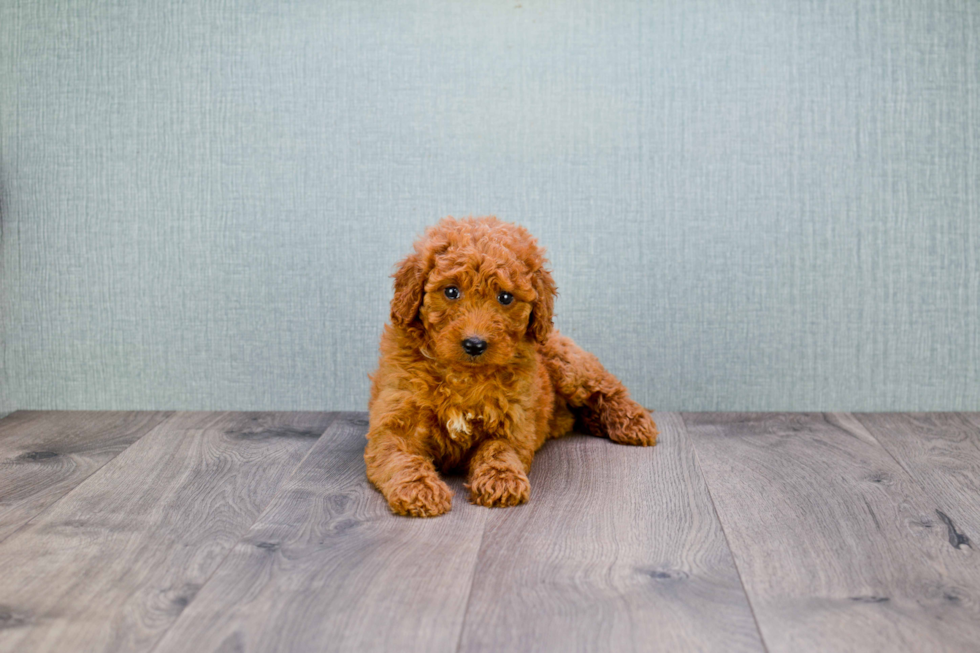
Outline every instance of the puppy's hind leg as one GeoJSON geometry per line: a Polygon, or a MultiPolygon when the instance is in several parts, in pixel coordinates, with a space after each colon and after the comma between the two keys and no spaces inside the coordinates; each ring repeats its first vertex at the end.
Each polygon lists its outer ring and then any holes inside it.
{"type": "Polygon", "coordinates": [[[607,437],[616,443],[644,446],[656,445],[658,430],[648,411],[630,398],[628,391],[618,379],[604,368],[596,356],[583,350],[570,339],[556,331],[552,332],[541,351],[543,355],[557,394],[575,410],[592,434],[607,437]]]}

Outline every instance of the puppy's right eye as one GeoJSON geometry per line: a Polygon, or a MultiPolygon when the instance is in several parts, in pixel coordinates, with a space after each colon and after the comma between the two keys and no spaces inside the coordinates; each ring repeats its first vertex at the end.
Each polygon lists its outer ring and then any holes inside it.
{"type": "Polygon", "coordinates": [[[448,299],[453,300],[458,299],[460,295],[460,292],[458,288],[454,286],[450,286],[444,289],[444,294],[448,299]]]}

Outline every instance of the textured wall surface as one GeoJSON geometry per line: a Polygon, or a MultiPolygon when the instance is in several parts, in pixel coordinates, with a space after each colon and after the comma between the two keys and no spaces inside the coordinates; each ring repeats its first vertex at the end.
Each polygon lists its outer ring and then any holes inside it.
{"type": "Polygon", "coordinates": [[[6,0],[0,4],[0,221],[2,232],[3,383],[0,408],[363,409],[390,293],[391,268],[425,225],[444,215],[492,214],[527,225],[549,249],[559,289],[557,324],[621,376],[644,404],[666,410],[980,409],[980,3],[975,0],[581,2],[570,0],[363,2],[237,0],[167,2],[6,0]]]}

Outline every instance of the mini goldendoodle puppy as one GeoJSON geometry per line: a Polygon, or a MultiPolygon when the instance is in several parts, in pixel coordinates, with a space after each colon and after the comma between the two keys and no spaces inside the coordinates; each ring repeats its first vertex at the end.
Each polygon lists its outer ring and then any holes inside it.
{"type": "Polygon", "coordinates": [[[592,356],[553,328],[552,315],[556,289],[541,248],[523,227],[488,217],[457,220],[447,216],[418,240],[395,274],[390,318],[381,339],[379,368],[371,378],[370,422],[365,453],[368,479],[382,492],[395,514],[423,517],[440,515],[451,509],[452,493],[437,471],[464,470],[471,502],[490,507],[514,506],[528,501],[530,494],[528,475],[535,452],[548,440],[570,432],[577,415],[591,434],[605,436],[620,444],[654,446],[658,432],[647,410],[632,400],[625,387],[592,356]]]}

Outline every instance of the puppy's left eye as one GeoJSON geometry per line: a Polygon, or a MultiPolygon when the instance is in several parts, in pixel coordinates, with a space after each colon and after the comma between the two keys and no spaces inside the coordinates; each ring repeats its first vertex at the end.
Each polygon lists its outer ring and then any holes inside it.
{"type": "Polygon", "coordinates": [[[505,291],[501,291],[497,297],[499,302],[503,305],[508,305],[512,303],[514,299],[513,295],[505,291]]]}

